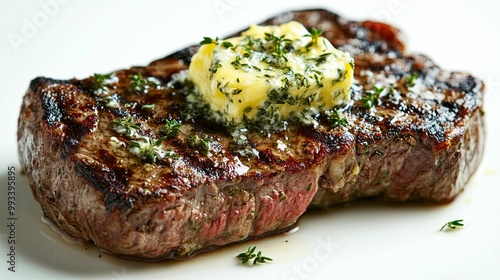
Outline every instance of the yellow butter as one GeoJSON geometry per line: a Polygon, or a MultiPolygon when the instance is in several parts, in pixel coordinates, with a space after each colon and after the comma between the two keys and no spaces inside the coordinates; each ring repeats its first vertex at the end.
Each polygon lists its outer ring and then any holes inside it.
{"type": "Polygon", "coordinates": [[[196,94],[189,98],[195,102],[204,102],[219,121],[232,125],[255,123],[271,126],[281,121],[304,118],[332,109],[349,101],[353,75],[354,62],[350,55],[334,48],[329,41],[320,36],[312,36],[302,24],[293,21],[279,26],[261,26],[253,25],[239,36],[202,45],[199,50],[192,58],[187,78],[194,84],[196,94]]]}

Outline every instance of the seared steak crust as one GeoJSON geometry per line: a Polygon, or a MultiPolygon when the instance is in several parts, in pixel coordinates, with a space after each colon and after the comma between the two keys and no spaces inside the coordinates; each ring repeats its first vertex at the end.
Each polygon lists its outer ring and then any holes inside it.
{"type": "Polygon", "coordinates": [[[443,71],[423,55],[405,55],[398,29],[381,23],[349,21],[324,10],[308,10],[288,13],[264,22],[277,24],[294,19],[307,26],[323,29],[325,35],[335,46],[352,54],[356,64],[351,104],[340,110],[349,125],[332,128],[329,119],[320,119],[318,126],[291,125],[286,131],[269,135],[249,133],[249,142],[259,153],[259,157],[242,157],[235,153],[233,139],[223,127],[201,117],[185,118],[186,103],[180,88],[166,85],[172,81],[172,75],[186,69],[198,46],[190,47],[148,65],[115,72],[118,79],[109,89],[114,105],[109,106],[109,100],[96,95],[93,88],[94,78],[64,81],[42,78],[33,79],[24,98],[19,119],[18,141],[21,164],[28,177],[34,196],[40,203],[45,214],[70,235],[95,244],[102,249],[117,255],[150,261],[191,256],[197,252],[288,229],[310,207],[322,207],[366,197],[377,197],[392,201],[419,200],[433,202],[448,202],[460,193],[481,159],[484,132],[481,112],[483,83],[469,74],[443,71]],[[139,127],[140,136],[156,139],[166,120],[182,120],[179,134],[165,139],[161,148],[175,153],[176,157],[157,158],[155,162],[149,162],[130,152],[130,139],[116,132],[114,121],[131,115],[139,127]],[[158,79],[162,86],[149,88],[147,94],[130,91],[130,76],[137,73],[158,79]],[[386,88],[378,105],[368,109],[363,99],[367,92],[376,88],[386,88]],[[209,138],[212,149],[208,152],[192,142],[195,136],[209,138]],[[419,74],[414,86],[410,78],[415,73],[419,74]],[[142,105],[157,104],[152,110],[142,105]]]}

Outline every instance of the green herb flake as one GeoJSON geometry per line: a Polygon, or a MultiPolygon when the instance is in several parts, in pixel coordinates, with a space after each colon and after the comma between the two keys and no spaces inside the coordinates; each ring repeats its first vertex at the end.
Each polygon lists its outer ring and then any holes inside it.
{"type": "Polygon", "coordinates": [[[154,110],[156,108],[156,104],[145,104],[141,106],[142,109],[149,110],[154,110]]]}
{"type": "Polygon", "coordinates": [[[213,39],[209,37],[203,37],[203,39],[200,43],[201,45],[212,44],[217,44],[215,45],[219,44],[219,38],[217,37],[214,39],[213,39]]]}
{"type": "Polygon", "coordinates": [[[256,249],[256,246],[249,246],[246,252],[241,253],[236,256],[239,260],[240,259],[242,264],[247,263],[248,261],[253,259],[253,265],[255,265],[258,263],[265,263],[268,261],[273,261],[273,259],[268,257],[263,256],[261,251],[260,251],[256,254],[254,253],[256,249]]]}
{"type": "Polygon", "coordinates": [[[130,82],[129,86],[129,90],[132,92],[141,93],[147,93],[148,90],[153,87],[159,87],[160,85],[160,81],[153,77],[144,78],[141,73],[137,73],[129,76],[130,82]]]}
{"type": "Polygon", "coordinates": [[[380,104],[380,100],[379,97],[381,93],[386,89],[382,87],[373,86],[375,87],[373,88],[375,89],[364,92],[365,96],[361,98],[361,100],[363,103],[363,107],[368,108],[372,108],[370,107],[376,106],[380,104]]]}
{"type": "Polygon", "coordinates": [[[406,82],[409,87],[411,87],[415,86],[415,81],[418,77],[419,76],[417,72],[414,72],[411,76],[407,77],[406,78],[406,82]]]}
{"type": "Polygon", "coordinates": [[[133,91],[143,91],[144,89],[147,84],[146,80],[143,77],[141,73],[137,73],[128,77],[131,79],[130,84],[130,89],[133,91]]]}
{"type": "Polygon", "coordinates": [[[133,137],[137,136],[137,133],[140,128],[140,123],[134,123],[134,119],[130,116],[122,119],[117,119],[113,121],[114,126],[114,130],[120,134],[123,134],[129,137],[133,137]]]}
{"type": "Polygon", "coordinates": [[[286,192],[280,191],[279,194],[279,201],[282,202],[286,200],[287,200],[288,197],[287,196],[285,193],[286,192]]]}
{"type": "Polygon", "coordinates": [[[347,119],[345,117],[341,117],[337,109],[334,109],[331,115],[329,116],[328,117],[328,121],[331,122],[331,127],[334,128],[339,126],[346,127],[348,122],[347,123],[347,119]]]}
{"type": "Polygon", "coordinates": [[[244,191],[242,190],[238,187],[237,186],[233,188],[229,193],[230,196],[233,196],[238,194],[244,191]]]}
{"type": "Polygon", "coordinates": [[[234,47],[234,46],[231,42],[225,41],[221,43],[222,46],[227,49],[228,48],[234,47]]]}
{"type": "Polygon", "coordinates": [[[170,151],[165,151],[161,149],[161,145],[166,137],[164,136],[155,140],[151,138],[146,137],[142,138],[142,141],[137,141],[133,140],[130,142],[132,147],[132,152],[136,153],[140,157],[145,160],[149,161],[151,163],[155,163],[158,157],[162,158],[165,156],[172,158],[177,158],[176,154],[170,151]]]}
{"type": "Polygon", "coordinates": [[[323,32],[322,30],[317,29],[313,27],[310,32],[311,33],[303,36],[306,37],[311,37],[311,42],[305,47],[311,47],[312,45],[316,45],[318,42],[318,40],[321,36],[323,32]]]}
{"type": "MultiPolygon", "coordinates": [[[[316,63],[316,65],[320,65],[326,62],[327,58],[333,54],[331,53],[323,53],[325,54],[321,54],[318,58],[315,59],[316,63]]],[[[339,70],[341,69],[336,69],[339,70]]]]}
{"type": "Polygon", "coordinates": [[[165,136],[167,137],[171,137],[175,136],[180,133],[180,128],[181,124],[176,120],[174,119],[172,120],[166,120],[166,122],[165,126],[161,127],[160,130],[160,134],[165,136]]]}
{"type": "Polygon", "coordinates": [[[450,221],[446,223],[441,227],[440,231],[442,231],[446,229],[446,228],[451,229],[455,229],[459,227],[463,227],[464,226],[463,221],[463,219],[459,220],[456,220],[450,221]]]}
{"type": "Polygon", "coordinates": [[[113,84],[114,80],[115,80],[116,76],[114,72],[107,74],[101,74],[95,73],[94,76],[94,81],[93,86],[94,94],[99,95],[106,94],[110,91],[109,90],[108,86],[112,84],[113,84]]]}
{"type": "Polygon", "coordinates": [[[195,148],[201,151],[204,155],[208,156],[213,148],[212,139],[205,135],[195,135],[194,137],[190,137],[190,143],[191,147],[195,148]]]}
{"type": "Polygon", "coordinates": [[[211,75],[210,77],[213,77],[213,73],[214,75],[218,70],[218,69],[222,67],[222,64],[218,61],[214,61],[209,68],[209,73],[210,71],[211,75]]]}
{"type": "Polygon", "coordinates": [[[280,58],[286,61],[288,61],[288,59],[283,55],[286,53],[290,52],[290,51],[292,47],[292,43],[293,41],[291,39],[285,38],[285,35],[278,37],[271,33],[265,33],[265,40],[269,43],[271,47],[273,47],[276,58],[280,58]]]}

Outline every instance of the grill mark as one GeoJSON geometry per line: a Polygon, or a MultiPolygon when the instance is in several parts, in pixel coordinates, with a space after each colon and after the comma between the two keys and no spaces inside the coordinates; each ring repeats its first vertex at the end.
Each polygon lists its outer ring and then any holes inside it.
{"type": "Polygon", "coordinates": [[[107,210],[115,208],[125,209],[131,207],[135,200],[134,198],[123,192],[127,185],[122,181],[125,177],[122,175],[128,173],[121,169],[114,169],[119,172],[114,172],[114,171],[101,165],[91,164],[80,159],[76,164],[76,171],[92,184],[97,190],[104,194],[104,202],[107,210]]]}
{"type": "MultiPolygon", "coordinates": [[[[349,150],[355,141],[362,144],[373,143],[402,132],[416,130],[421,132],[434,139],[438,144],[446,140],[446,136],[442,127],[436,117],[437,113],[427,116],[422,112],[420,107],[408,106],[404,100],[400,103],[384,102],[379,108],[395,109],[410,114],[416,114],[425,119],[425,123],[419,127],[404,127],[392,125],[384,117],[381,123],[378,116],[371,115],[355,100],[356,106],[351,106],[347,112],[355,115],[357,119],[361,119],[380,128],[386,135],[353,131],[356,137],[351,134],[346,135],[331,133],[307,127],[300,130],[299,135],[310,137],[311,141],[319,142],[328,150],[322,150],[318,153],[317,158],[329,153],[343,153],[349,150]]],[[[101,102],[95,106],[78,109],[83,110],[95,109],[108,112],[117,117],[131,115],[153,125],[153,129],[149,129],[148,135],[152,133],[164,122],[166,118],[170,119],[174,116],[179,116],[183,106],[176,101],[183,101],[169,92],[150,96],[125,93],[127,79],[121,79],[117,87],[120,91],[120,100],[127,102],[135,102],[139,104],[158,101],[167,96],[172,99],[166,107],[167,115],[153,114],[146,110],[135,108],[124,110],[107,109],[101,102]]],[[[109,174],[96,178],[90,178],[92,173],[97,171],[84,171],[84,167],[80,167],[80,171],[88,178],[97,189],[106,194],[106,207],[130,207],[132,199],[120,191],[132,174],[125,169],[114,168],[109,174]],[[121,182],[112,186],[115,191],[106,191],[105,185],[117,181],[121,182]]],[[[61,105],[53,99],[44,96],[46,101],[44,109],[50,112],[54,112],[54,118],[66,125],[65,131],[67,135],[65,141],[67,149],[65,156],[69,155],[77,148],[82,137],[92,131],[91,126],[98,122],[97,115],[91,115],[82,122],[75,121],[71,118],[63,118],[65,112],[60,108],[66,104],[61,105]]],[[[223,180],[229,178],[231,174],[225,166],[215,167],[212,161],[202,155],[182,141],[173,139],[169,142],[177,153],[182,156],[187,165],[201,174],[209,177],[223,180]]],[[[273,154],[271,149],[260,150],[261,154],[257,163],[271,167],[280,165],[290,171],[299,171],[315,163],[312,160],[306,163],[290,159],[283,160],[273,154]]],[[[193,133],[199,132],[228,136],[226,131],[222,126],[198,117],[193,123],[193,133]]],[[[388,72],[395,75],[400,79],[407,73],[405,69],[412,69],[411,65],[417,61],[412,57],[399,59],[396,64],[391,64],[390,68],[396,72],[388,72]]],[[[189,62],[191,51],[183,50],[171,56],[189,62]]],[[[382,70],[382,62],[364,65],[360,67],[371,67],[382,70]]],[[[358,86],[353,92],[353,97],[358,98],[363,90],[363,86],[358,86]]],[[[131,71],[121,71],[119,76],[124,77],[131,75],[131,71]]],[[[459,105],[452,103],[443,103],[442,106],[455,108],[459,105]]],[[[106,159],[108,155],[102,155],[103,161],[110,165],[111,158],[106,159]]],[[[160,159],[159,166],[169,166],[168,162],[160,159]]],[[[452,119],[456,110],[450,110],[449,119],[452,119]]],[[[440,148],[447,147],[447,143],[436,146],[440,148]]],[[[263,174],[255,174],[255,179],[263,174]]],[[[86,95],[91,96],[87,88],[86,95]]],[[[176,174],[171,174],[172,179],[176,174]]],[[[426,69],[423,65],[418,66],[426,69]]]]}
{"type": "MultiPolygon", "coordinates": [[[[171,171],[169,160],[160,160],[152,167],[165,170],[156,177],[151,177],[143,170],[138,170],[147,165],[134,158],[127,163],[128,168],[124,168],[116,164],[117,159],[114,153],[100,148],[92,157],[97,156],[96,161],[76,159],[76,175],[81,176],[102,194],[103,202],[95,200],[95,204],[103,205],[109,210],[124,210],[119,213],[126,222],[135,226],[133,230],[150,233],[148,222],[142,229],[144,219],[154,219],[155,215],[131,218],[128,209],[143,210],[149,206],[154,207],[161,204],[172,209],[178,205],[200,207],[215,207],[204,200],[195,200],[195,194],[205,191],[212,196],[219,186],[220,191],[240,183],[247,187],[243,189],[253,196],[257,192],[253,189],[256,182],[263,184],[269,179],[285,178],[296,170],[308,172],[327,157],[331,157],[333,164],[345,164],[345,162],[336,161],[335,157],[342,159],[346,152],[352,154],[351,160],[366,170],[370,164],[378,164],[371,158],[384,158],[394,142],[401,140],[413,147],[423,145],[430,154],[432,148],[446,151],[451,157],[440,157],[446,162],[457,163],[461,155],[458,149],[449,149],[450,143],[445,134],[449,127],[460,121],[455,119],[479,109],[481,94],[481,82],[459,74],[453,74],[450,81],[445,79],[429,90],[434,91],[437,87],[456,89],[460,88],[471,89],[475,92],[464,92],[466,102],[460,105],[442,104],[436,100],[427,100],[432,108],[428,110],[409,102],[405,97],[399,102],[384,102],[375,110],[375,116],[370,116],[357,100],[344,112],[352,119],[374,126],[373,130],[360,131],[341,128],[330,129],[325,119],[321,120],[318,128],[289,126],[293,131],[289,136],[301,138],[293,148],[308,156],[290,157],[284,160],[274,154],[272,148],[260,148],[263,152],[263,159],[247,160],[249,166],[257,166],[256,171],[249,172],[240,178],[233,179],[230,167],[224,166],[214,167],[213,162],[186,145],[186,135],[173,137],[168,142],[185,160],[186,169],[181,172],[171,171]],[[387,117],[378,118],[387,110],[399,111],[412,115],[405,118],[414,117],[419,122],[401,126],[392,124],[387,117]],[[147,195],[129,185],[129,179],[136,179],[140,176],[147,177],[154,182],[146,187],[151,187],[152,194],[147,195]],[[265,164],[274,164],[274,169],[258,169],[265,164]],[[204,191],[207,182],[218,185],[204,191]],[[436,143],[428,142],[422,143],[425,137],[434,139],[436,143]],[[377,145],[367,145],[367,140],[372,141],[377,145]],[[184,200],[193,202],[184,204],[184,200]]],[[[117,110],[106,108],[102,103],[85,107],[74,107],[75,103],[64,101],[68,94],[79,95],[83,93],[92,102],[96,102],[84,81],[58,81],[39,78],[32,82],[33,91],[50,86],[51,90],[58,86],[60,91],[58,96],[42,105],[60,111],[61,116],[58,120],[55,113],[53,127],[63,129],[65,141],[69,141],[68,147],[77,148],[82,137],[93,131],[92,126],[100,121],[108,125],[116,118],[131,115],[140,119],[141,123],[148,127],[146,135],[157,133],[159,127],[164,121],[180,115],[183,107],[174,102],[183,100],[168,94],[164,95],[167,105],[153,114],[147,111],[138,113],[136,109],[117,110]],[[95,110],[96,114],[80,119],[81,124],[68,115],[68,109],[95,110]]],[[[146,68],[138,67],[116,72],[120,79],[117,90],[123,100],[135,100],[139,103],[148,101],[147,96],[132,94],[126,91],[128,81],[127,76],[138,71],[142,73],[158,73],[165,82],[173,72],[183,69],[182,64],[189,63],[194,47],[176,53],[163,60],[156,61],[146,68]]],[[[424,57],[398,57],[398,60],[386,59],[374,65],[387,73],[397,75],[401,78],[417,69],[421,69],[420,76],[425,77],[437,68],[424,57]],[[381,66],[388,63],[393,63],[387,68],[381,66]]],[[[338,31],[342,38],[338,39],[335,44],[345,43],[347,37],[354,36],[359,42],[350,50],[370,54],[378,51],[389,52],[397,54],[398,50],[391,49],[393,45],[375,41],[367,41],[369,30],[351,22],[338,31]]],[[[219,137],[224,140],[230,137],[224,129],[212,122],[199,119],[193,123],[189,122],[186,134],[207,133],[214,138],[219,137]]],[[[353,186],[347,185],[353,199],[374,181],[363,181],[358,177],[353,186]]],[[[286,188],[290,185],[304,187],[304,177],[295,175],[297,180],[289,181],[273,181],[286,188]]],[[[359,80],[359,69],[369,67],[370,55],[360,58],[356,73],[359,80]]],[[[455,194],[446,193],[440,195],[424,197],[430,200],[443,201],[443,195],[450,200],[455,194]]],[[[353,99],[359,99],[364,89],[362,83],[353,90],[353,99]]],[[[408,199],[404,183],[395,198],[408,199]]],[[[171,251],[153,259],[175,257],[177,252],[171,251]]],[[[403,179],[409,179],[417,171],[408,165],[407,175],[403,179]]],[[[140,258],[154,258],[148,253],[156,248],[148,247],[140,258]]],[[[225,141],[221,152],[230,154],[227,143],[231,141],[225,141]]],[[[306,20],[305,14],[291,13],[298,19],[306,20]]],[[[142,240],[136,239],[134,245],[139,247],[142,240]]],[[[260,143],[261,138],[256,137],[252,143],[260,143]]],[[[175,226],[175,218],[166,222],[175,226]]],[[[335,21],[340,20],[335,16],[331,16],[335,21]]],[[[316,192],[316,185],[310,194],[316,192]]],[[[277,191],[271,187],[267,191],[277,191]]],[[[89,139],[97,141],[99,137],[89,139]]],[[[108,222],[115,222],[112,217],[108,222]]],[[[434,186],[423,186],[430,189],[434,186]]],[[[312,177],[321,174],[311,174],[312,177]]],[[[454,168],[451,164],[449,170],[454,168]]]]}

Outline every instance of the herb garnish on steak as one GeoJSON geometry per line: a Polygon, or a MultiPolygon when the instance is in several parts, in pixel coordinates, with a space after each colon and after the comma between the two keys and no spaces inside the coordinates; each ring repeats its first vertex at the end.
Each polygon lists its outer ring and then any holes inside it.
{"type": "Polygon", "coordinates": [[[33,80],[24,98],[19,119],[18,140],[20,159],[35,197],[40,203],[45,215],[66,232],[116,255],[150,261],[186,257],[224,245],[286,230],[309,208],[327,206],[372,196],[396,202],[415,200],[446,203],[460,193],[481,159],[484,136],[482,113],[482,82],[467,73],[443,71],[425,56],[406,54],[397,29],[381,23],[348,21],[324,10],[307,10],[288,13],[269,20],[263,24],[277,24],[296,19],[309,29],[316,28],[339,49],[350,53],[355,60],[355,83],[351,91],[352,102],[337,111],[338,116],[319,118],[317,126],[291,124],[285,131],[263,135],[257,132],[246,133],[248,146],[258,154],[241,156],[234,138],[223,126],[186,109],[182,85],[168,86],[174,75],[187,68],[198,46],[189,47],[143,67],[117,71],[110,75],[98,75],[82,80],[57,80],[39,77],[33,80]]]}

